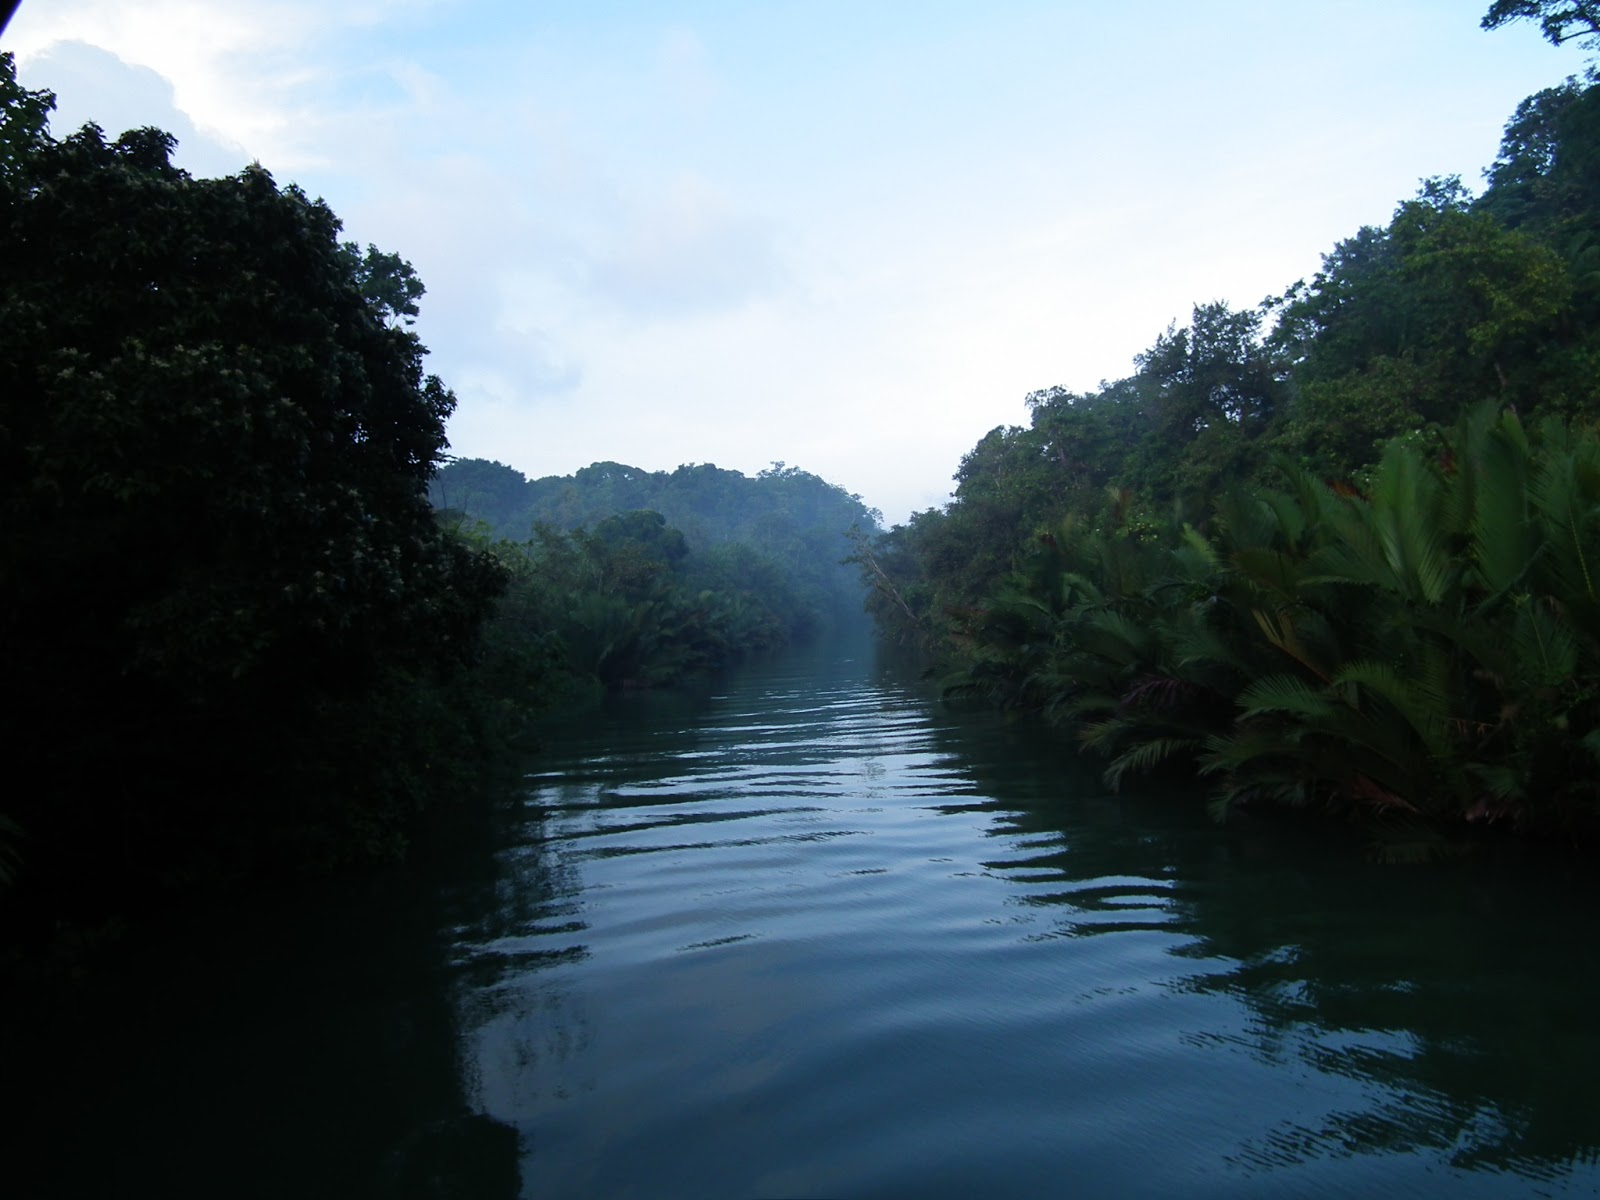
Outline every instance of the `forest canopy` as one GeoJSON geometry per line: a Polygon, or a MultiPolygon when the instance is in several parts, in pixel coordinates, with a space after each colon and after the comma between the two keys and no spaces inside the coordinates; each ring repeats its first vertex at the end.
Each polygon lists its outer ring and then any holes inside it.
{"type": "MultiPolygon", "coordinates": [[[[1027,396],[1028,424],[992,429],[959,463],[954,501],[884,533],[859,497],[782,462],[752,478],[705,463],[652,472],[609,461],[541,480],[488,460],[447,460],[445,422],[456,404],[411,327],[425,288],[400,254],[348,241],[330,208],[256,165],[221,179],[197,179],[172,164],[173,137],[159,130],[50,132],[51,93],[21,87],[10,55],[0,58],[0,626],[23,700],[13,736],[36,770],[0,804],[0,884],[49,919],[107,912],[128,895],[398,855],[420,809],[471,768],[488,730],[618,689],[660,686],[841,624],[857,612],[863,583],[883,629],[941,652],[953,690],[1048,713],[1109,759],[1108,779],[1180,762],[1213,778],[1218,812],[1262,802],[1318,805],[1437,830],[1471,824],[1589,836],[1600,826],[1600,218],[1600,87],[1593,72],[1530,95],[1511,116],[1481,192],[1443,177],[1328,250],[1320,271],[1251,309],[1205,300],[1154,338],[1128,376],[1081,394],[1048,386],[1027,396]]],[[[1481,23],[1536,22],[1550,42],[1600,42],[1600,11],[1586,0],[1499,0],[1481,23]]]]}
{"type": "MultiPolygon", "coordinates": [[[[1600,560],[1600,90],[1593,72],[1536,93],[1516,108],[1478,195],[1456,178],[1429,179],[1380,226],[1363,227],[1324,255],[1322,271],[1252,309],[1203,302],[1157,337],[1127,377],[1081,395],[1053,386],[1027,396],[1030,425],[995,428],[960,463],[954,500],[880,536],[860,556],[882,627],[940,652],[951,691],[1044,712],[1110,760],[1107,780],[1178,763],[1211,779],[1217,813],[1264,802],[1329,807],[1408,828],[1412,846],[1469,825],[1588,836],[1600,831],[1600,644],[1593,565],[1600,560]]],[[[1504,1],[1489,9],[1484,27],[1535,19],[1551,42],[1600,38],[1593,4],[1504,1]]]]}
{"type": "Polygon", "coordinates": [[[153,892],[398,855],[425,804],[478,776],[488,747],[514,741],[533,718],[617,688],[667,684],[862,615],[858,582],[842,561],[849,528],[877,529],[858,497],[781,463],[754,479],[706,465],[655,474],[599,463],[564,481],[530,481],[498,463],[446,462],[445,424],[456,398],[422,367],[426,351],[410,328],[425,288],[400,255],[345,240],[330,209],[255,165],[227,178],[197,179],[172,164],[172,136],[147,127],[111,139],[93,125],[58,140],[48,131],[53,96],[19,86],[11,57],[0,56],[0,506],[0,627],[26,703],[11,727],[43,783],[13,791],[0,810],[0,886],[40,921],[91,919],[153,892]]]}
{"type": "Polygon", "coordinates": [[[808,472],[778,463],[752,477],[704,463],[654,473],[614,462],[595,463],[570,475],[529,480],[512,467],[480,459],[462,459],[441,469],[430,490],[443,518],[494,544],[516,580],[495,624],[514,611],[521,628],[541,630],[568,704],[574,691],[653,686],[731,662],[750,653],[863,623],[863,590],[855,570],[844,561],[851,548],[845,535],[877,532],[879,516],[856,497],[808,472]]]}
{"type": "Polygon", "coordinates": [[[125,891],[393,853],[424,794],[428,765],[450,739],[437,691],[475,655],[477,629],[506,580],[500,564],[437,526],[425,490],[443,452],[453,395],[422,368],[424,348],[403,323],[422,287],[399,257],[341,242],[339,221],[327,207],[255,166],[223,179],[196,179],[171,164],[172,137],[150,128],[109,139],[93,125],[58,141],[46,131],[52,96],[18,86],[11,56],[0,56],[0,578],[0,626],[23,701],[10,728],[35,770],[4,802],[4,858],[21,885],[50,891],[62,909],[125,891]]]}

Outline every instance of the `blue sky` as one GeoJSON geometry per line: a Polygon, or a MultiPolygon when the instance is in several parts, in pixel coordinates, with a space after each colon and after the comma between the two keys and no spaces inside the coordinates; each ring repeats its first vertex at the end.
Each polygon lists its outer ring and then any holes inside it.
{"type": "Polygon", "coordinates": [[[1322,254],[1365,223],[1383,223],[1423,176],[1456,173],[1476,185],[1518,100],[1584,67],[1578,49],[1549,47],[1532,27],[1480,32],[1484,0],[1099,4],[989,0],[985,3],[502,3],[491,0],[25,0],[0,44],[17,52],[23,82],[58,92],[58,135],[92,119],[111,131],[154,123],[180,136],[179,163],[198,174],[230,173],[253,159],[327,200],[352,238],[402,253],[429,285],[418,330],[460,403],[450,429],[454,453],[500,459],[531,475],[565,473],[606,458],[656,470],[702,461],[753,473],[778,459],[841,483],[896,521],[946,498],[959,458],[992,426],[1026,422],[1025,394],[1055,384],[1081,391],[1130,372],[1132,356],[1199,301],[1251,305],[1316,270],[1322,254]]]}

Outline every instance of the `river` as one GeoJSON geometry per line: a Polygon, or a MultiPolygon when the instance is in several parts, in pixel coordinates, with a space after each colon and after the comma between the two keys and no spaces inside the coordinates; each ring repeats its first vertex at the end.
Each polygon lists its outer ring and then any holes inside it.
{"type": "Polygon", "coordinates": [[[115,970],[41,1009],[13,1012],[10,1178],[37,1196],[756,1197],[1591,1195],[1600,1187],[1600,1035],[1591,866],[1575,856],[1498,854],[1395,867],[1374,862],[1359,832],[1293,820],[1210,822],[1195,791],[1150,788],[1116,796],[1054,739],[993,714],[952,711],[865,645],[841,644],[741,668],[698,696],[630,695],[553,736],[535,771],[496,810],[493,836],[439,855],[429,868],[214,909],[126,939],[115,970]]]}

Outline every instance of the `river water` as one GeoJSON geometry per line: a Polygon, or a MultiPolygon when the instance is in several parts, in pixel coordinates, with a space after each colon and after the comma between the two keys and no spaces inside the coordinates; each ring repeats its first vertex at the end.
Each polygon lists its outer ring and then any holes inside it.
{"type": "Polygon", "coordinates": [[[842,644],[741,669],[699,696],[634,695],[557,734],[532,775],[498,810],[491,843],[463,847],[427,871],[208,912],[132,942],[122,972],[27,1017],[9,1099],[25,1099],[8,1173],[29,1195],[561,1197],[1384,1196],[1592,1195],[1600,1186],[1600,1034],[1593,870],[1577,857],[1481,855],[1405,867],[1373,862],[1359,833],[1292,822],[1211,824],[1196,793],[1157,789],[1117,797],[1055,740],[991,714],[953,712],[865,645],[842,644]]]}

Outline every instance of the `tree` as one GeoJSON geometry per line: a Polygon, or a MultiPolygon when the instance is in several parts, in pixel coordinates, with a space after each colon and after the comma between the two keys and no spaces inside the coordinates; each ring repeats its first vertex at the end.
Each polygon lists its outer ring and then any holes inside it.
{"type": "Polygon", "coordinates": [[[30,91],[21,87],[16,78],[14,54],[0,52],[0,180],[10,179],[16,176],[47,141],[49,113],[55,108],[55,96],[47,90],[30,91]]]}
{"type": "Polygon", "coordinates": [[[455,398],[422,368],[423,346],[395,319],[420,290],[406,264],[341,246],[333,212],[255,166],[227,179],[196,180],[171,164],[172,137],[149,128],[109,141],[93,125],[57,143],[34,128],[39,96],[1,87],[0,129],[19,150],[0,177],[0,634],[25,712],[11,731],[49,786],[12,794],[6,810],[29,833],[30,872],[79,885],[236,873],[253,861],[337,860],[391,849],[439,745],[428,736],[426,690],[470,656],[477,626],[503,580],[497,565],[442,533],[425,498],[455,398]]]}
{"type": "Polygon", "coordinates": [[[1486,173],[1490,185],[1479,206],[1492,212],[1510,227],[1533,231],[1548,239],[1560,240],[1560,227],[1567,222],[1585,226],[1600,197],[1596,175],[1600,168],[1600,96],[1591,85],[1571,77],[1558,86],[1545,89],[1523,100],[1506,126],[1496,160],[1486,173]]]}
{"type": "Polygon", "coordinates": [[[1486,30],[1494,30],[1517,20],[1537,20],[1544,35],[1553,45],[1560,45],[1570,40],[1584,38],[1600,38],[1600,0],[1496,0],[1481,21],[1481,27],[1486,30]]]}
{"type": "Polygon", "coordinates": [[[1135,357],[1141,375],[1157,387],[1157,419],[1163,435],[1187,441],[1209,427],[1224,423],[1256,429],[1271,417],[1276,392],[1271,362],[1263,355],[1258,336],[1261,315],[1252,311],[1232,311],[1224,302],[1194,306],[1191,325],[1181,330],[1171,326],[1152,348],[1135,357]]]}
{"type": "Polygon", "coordinates": [[[671,472],[649,471],[613,462],[598,462],[569,475],[526,480],[511,468],[481,460],[455,460],[442,469],[431,490],[437,503],[485,521],[502,536],[521,540],[535,523],[546,523],[558,530],[601,529],[621,516],[637,522],[645,512],[656,513],[695,557],[688,569],[691,575],[708,569],[715,549],[743,544],[759,559],[778,566],[782,585],[762,589],[766,602],[779,612],[790,637],[801,638],[824,628],[841,626],[860,620],[861,595],[858,578],[840,561],[845,552],[844,534],[853,526],[875,530],[882,515],[862,504],[861,498],[800,468],[778,463],[752,477],[711,464],[683,465],[671,472]]]}
{"type": "Polygon", "coordinates": [[[1572,277],[1576,293],[1575,325],[1592,330],[1600,310],[1600,231],[1595,220],[1600,208],[1600,87],[1595,87],[1596,75],[1592,70],[1583,81],[1573,78],[1523,100],[1507,125],[1498,157],[1487,173],[1489,187],[1476,207],[1504,221],[1508,227],[1540,241],[1562,257],[1572,277]]]}
{"type": "Polygon", "coordinates": [[[387,323],[410,326],[419,312],[418,302],[425,293],[424,286],[411,265],[395,253],[381,251],[370,243],[364,252],[354,243],[345,243],[340,249],[347,261],[347,267],[360,292],[374,312],[380,314],[387,323]]]}
{"type": "Polygon", "coordinates": [[[1272,341],[1293,365],[1298,389],[1287,410],[1278,445],[1338,477],[1372,461],[1377,441],[1411,429],[1451,424],[1461,405],[1489,397],[1523,406],[1573,407],[1585,402],[1588,388],[1582,364],[1562,349],[1572,324],[1573,281],[1560,256],[1528,235],[1505,227],[1491,210],[1471,203],[1455,178],[1427,181],[1418,197],[1400,205],[1387,229],[1365,228],[1325,256],[1323,272],[1285,295],[1272,341]]]}
{"type": "Polygon", "coordinates": [[[1104,384],[1096,394],[1076,395],[1057,387],[1033,392],[1024,399],[1031,412],[1031,424],[1056,475],[1058,507],[1096,516],[1107,486],[1123,473],[1131,447],[1138,441],[1139,406],[1130,400],[1133,390],[1127,380],[1116,384],[1104,384]]]}
{"type": "Polygon", "coordinates": [[[532,524],[529,482],[522,473],[507,465],[483,459],[456,459],[446,466],[430,483],[430,498],[438,509],[462,513],[487,523],[491,528],[521,537],[526,536],[532,524]]]}
{"type": "Polygon", "coordinates": [[[1209,498],[1222,482],[1253,471],[1253,443],[1268,427],[1275,416],[1282,387],[1276,362],[1259,338],[1261,314],[1252,310],[1234,311],[1221,302],[1195,306],[1188,328],[1170,327],[1149,350],[1135,357],[1139,372],[1128,383],[1145,418],[1141,450],[1127,480],[1153,499],[1177,503],[1198,519],[1204,516],[1209,498]]]}

